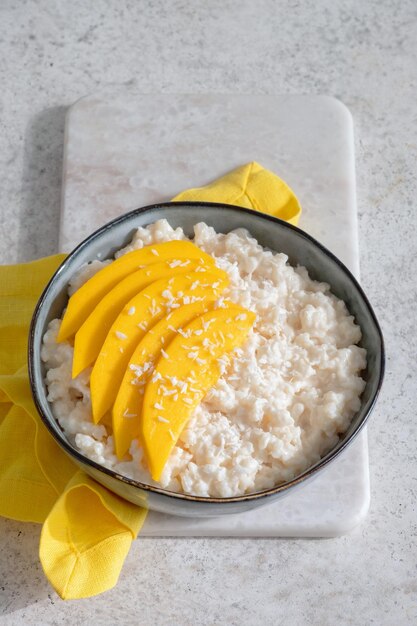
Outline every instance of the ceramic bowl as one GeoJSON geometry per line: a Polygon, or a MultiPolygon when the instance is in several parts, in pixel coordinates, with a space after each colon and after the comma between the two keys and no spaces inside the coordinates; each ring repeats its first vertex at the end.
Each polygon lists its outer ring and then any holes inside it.
{"type": "Polygon", "coordinates": [[[384,367],[384,346],[381,331],[368,299],[352,274],[335,256],[302,230],[270,216],[233,206],[207,203],[166,203],[141,208],[121,216],[99,229],[82,242],[65,260],[56,272],[45,289],[36,307],[30,329],[29,346],[29,375],[34,400],[44,423],[63,450],[88,474],[114,492],[133,503],[166,513],[184,516],[204,517],[243,512],[284,497],[323,471],[353,441],[365,424],[375,403],[382,383],[384,367]],[[70,443],[54,418],[45,387],[45,369],[40,357],[42,338],[51,319],[60,317],[67,301],[67,287],[69,280],[82,264],[98,258],[103,259],[112,257],[117,250],[128,243],[137,227],[146,225],[165,217],[173,227],[181,226],[187,235],[192,235],[193,224],[204,221],[220,232],[227,232],[243,226],[265,247],[288,254],[290,264],[305,266],[313,279],[329,283],[334,294],[344,300],[361,327],[363,335],[361,344],[367,351],[368,366],[364,375],[366,386],[361,398],[361,408],[354,417],[348,430],[334,447],[316,464],[291,481],[261,492],[230,498],[207,498],[175,493],[129,479],[86,458],[70,443]]]}

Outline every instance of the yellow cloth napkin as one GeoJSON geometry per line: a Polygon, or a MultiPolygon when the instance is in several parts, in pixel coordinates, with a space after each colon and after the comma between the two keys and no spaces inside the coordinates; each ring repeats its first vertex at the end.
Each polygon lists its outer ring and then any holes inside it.
{"type": "MultiPolygon", "coordinates": [[[[18,520],[43,523],[39,552],[41,563],[48,580],[62,599],[84,598],[106,591],[115,585],[132,542],[142,527],[147,511],[122,499],[91,479],[75,465],[61,449],[44,426],[33,403],[28,378],[26,361],[28,329],[35,304],[49,278],[64,259],[66,255],[56,255],[30,263],[0,267],[0,515],[18,520]]],[[[233,171],[206,187],[188,190],[176,196],[173,200],[208,201],[235,204],[274,215],[296,224],[301,210],[295,195],[282,180],[256,163],[250,163],[233,171]]]]}
{"type": "Polygon", "coordinates": [[[177,201],[193,201],[220,202],[244,207],[275,216],[297,226],[301,212],[301,208],[298,200],[294,193],[285,182],[276,175],[255,162],[251,162],[235,169],[227,174],[204,187],[190,189],[180,193],[172,200],[177,201]]]}
{"type": "Polygon", "coordinates": [[[57,255],[30,263],[0,267],[0,514],[14,519],[43,523],[40,544],[40,558],[45,574],[61,598],[68,599],[88,597],[103,592],[115,585],[132,541],[140,530],[147,512],[115,495],[80,471],[58,445],[44,426],[33,403],[28,379],[26,361],[28,328],[35,304],[49,278],[64,259],[66,255],[57,255]]]}

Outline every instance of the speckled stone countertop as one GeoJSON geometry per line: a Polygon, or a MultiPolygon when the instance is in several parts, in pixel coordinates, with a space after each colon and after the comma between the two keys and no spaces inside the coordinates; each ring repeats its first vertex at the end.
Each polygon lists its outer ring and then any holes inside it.
{"type": "Polygon", "coordinates": [[[417,624],[417,549],[416,362],[417,242],[416,198],[417,116],[417,5],[415,0],[321,0],[317,4],[291,0],[162,2],[98,0],[94,3],[4,0],[0,7],[0,169],[2,176],[0,191],[1,263],[29,260],[55,251],[58,231],[64,114],[67,106],[81,96],[103,87],[130,86],[145,93],[206,92],[243,93],[304,93],[336,95],[351,109],[355,122],[362,282],[381,321],[387,345],[387,371],[383,393],[368,426],[372,499],[368,519],[349,536],[325,540],[138,539],[133,546],[116,588],[98,598],[68,603],[61,602],[43,577],[37,555],[40,527],[0,519],[0,624],[123,624],[196,626],[200,625],[351,624],[417,624]]]}

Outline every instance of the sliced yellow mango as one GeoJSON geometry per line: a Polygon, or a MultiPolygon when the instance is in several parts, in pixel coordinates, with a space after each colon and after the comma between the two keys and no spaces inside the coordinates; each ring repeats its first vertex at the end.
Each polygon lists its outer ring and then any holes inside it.
{"type": "Polygon", "coordinates": [[[217,382],[221,372],[218,360],[222,356],[243,344],[256,318],[255,314],[235,304],[227,303],[225,308],[220,308],[210,311],[195,319],[184,328],[185,336],[175,336],[157,362],[151,378],[146,386],[140,423],[142,429],[141,438],[150,471],[153,479],[158,481],[165,465],[188,419],[211,387],[217,382]]]}
{"type": "Polygon", "coordinates": [[[204,273],[194,272],[156,281],[144,289],[126,304],[126,310],[134,309],[133,315],[127,315],[123,312],[116,318],[103,344],[92,371],[90,380],[93,420],[97,424],[102,416],[112,407],[131,356],[138,343],[149,329],[170,311],[182,305],[209,299],[212,292],[219,296],[230,282],[227,273],[220,269],[213,266],[210,270],[204,273]]]}
{"type": "Polygon", "coordinates": [[[171,259],[173,263],[177,260],[199,259],[206,264],[214,266],[214,259],[191,242],[182,240],[180,241],[170,241],[145,247],[126,254],[117,259],[99,271],[83,285],[71,296],[58,333],[58,342],[64,341],[73,335],[79,328],[101,299],[119,282],[129,274],[144,266],[171,259]]]}
{"type": "Polygon", "coordinates": [[[217,296],[208,292],[205,300],[186,305],[174,310],[155,325],[152,329],[152,333],[148,332],[139,343],[130,360],[123,378],[119,391],[112,409],[113,438],[116,454],[120,460],[128,450],[133,439],[138,438],[139,434],[139,424],[142,407],[145,385],[153,371],[154,365],[161,354],[161,350],[166,350],[170,342],[176,335],[185,332],[181,329],[195,318],[201,315],[212,307],[217,296]]]}
{"type": "Polygon", "coordinates": [[[192,272],[201,267],[209,269],[213,265],[205,265],[199,260],[190,260],[187,264],[182,259],[172,267],[173,259],[160,263],[156,263],[130,274],[108,292],[93,310],[75,334],[72,374],[73,379],[96,359],[111,327],[116,318],[124,310],[125,315],[132,315],[136,312],[134,307],[125,307],[126,303],[130,301],[133,297],[151,283],[163,278],[169,278],[176,275],[192,272]]]}

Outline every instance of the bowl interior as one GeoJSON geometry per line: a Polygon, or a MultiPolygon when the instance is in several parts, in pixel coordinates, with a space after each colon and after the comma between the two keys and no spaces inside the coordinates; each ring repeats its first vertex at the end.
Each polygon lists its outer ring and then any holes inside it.
{"type": "MultiPolygon", "coordinates": [[[[44,381],[45,373],[40,357],[42,338],[50,321],[55,318],[60,317],[67,301],[67,287],[69,280],[81,265],[96,259],[111,258],[115,252],[130,241],[136,228],[146,225],[165,217],[173,227],[181,226],[187,235],[193,236],[193,225],[203,220],[217,231],[226,233],[237,228],[247,228],[263,247],[288,254],[290,265],[304,265],[313,279],[329,283],[334,294],[345,301],[349,310],[361,327],[363,335],[360,345],[366,349],[368,366],[364,374],[366,386],[362,396],[361,408],[354,417],[348,430],[333,449],[315,465],[295,480],[268,491],[275,492],[290,488],[293,483],[298,483],[303,476],[310,476],[338,455],[361,429],[377,397],[383,379],[384,357],[383,340],[379,326],[368,300],[357,282],[344,265],[322,246],[302,231],[272,217],[233,206],[202,203],[167,203],[136,210],[117,219],[98,230],[76,248],[59,269],[45,290],[38,304],[32,324],[30,341],[29,362],[31,381],[36,402],[47,425],[57,439],[68,449],[68,444],[52,413],[47,397],[47,392],[44,381]]],[[[165,491],[129,481],[143,488],[163,492],[165,491]]],[[[248,496],[239,496],[228,500],[248,499],[248,496]]],[[[196,498],[192,496],[184,496],[196,500],[213,500],[206,498],[196,498]]],[[[85,459],[86,463],[99,467],[85,459]]],[[[109,470],[109,474],[117,475],[109,470]]]]}

